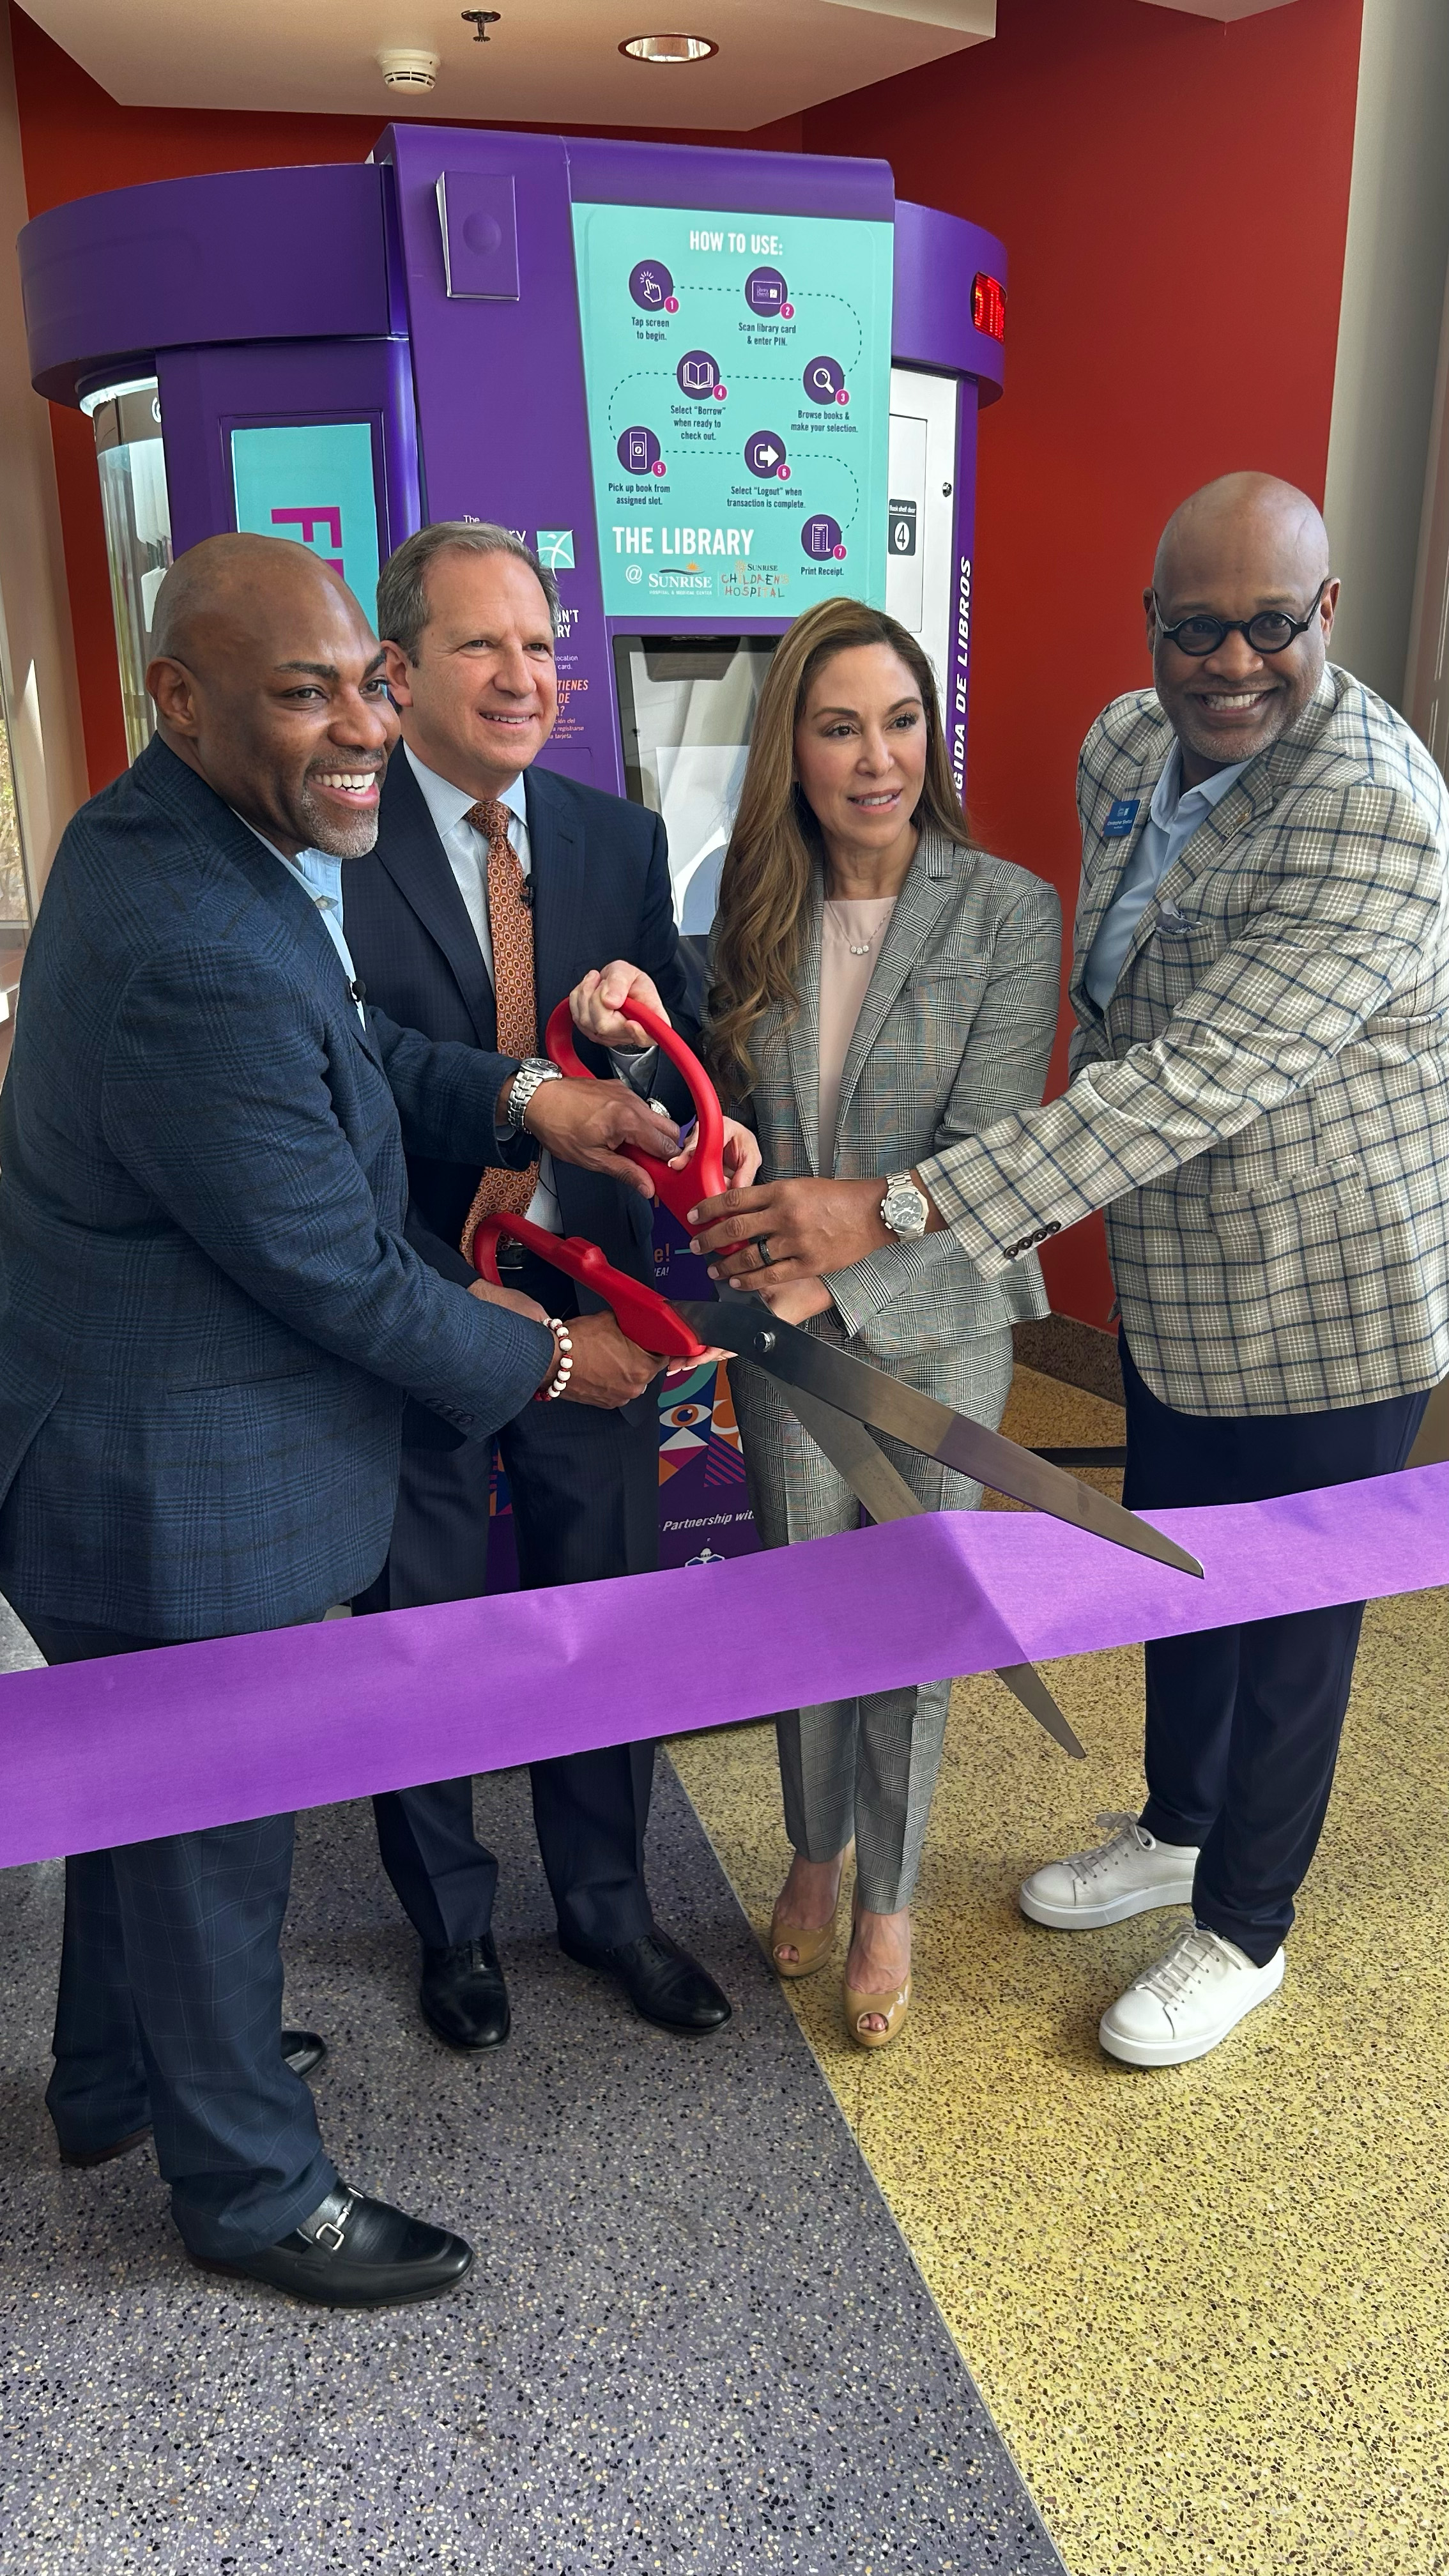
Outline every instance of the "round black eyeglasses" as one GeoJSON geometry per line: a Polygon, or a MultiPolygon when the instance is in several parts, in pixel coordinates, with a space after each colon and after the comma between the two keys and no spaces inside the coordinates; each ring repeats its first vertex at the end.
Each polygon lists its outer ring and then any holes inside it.
{"type": "Polygon", "coordinates": [[[1285,611],[1263,611],[1245,621],[1226,621],[1199,614],[1189,616],[1171,627],[1165,623],[1155,592],[1152,597],[1160,637],[1191,658],[1206,658],[1218,650],[1229,634],[1241,633],[1255,653],[1263,657],[1278,654],[1313,624],[1330,577],[1324,578],[1303,619],[1295,620],[1285,611]]]}

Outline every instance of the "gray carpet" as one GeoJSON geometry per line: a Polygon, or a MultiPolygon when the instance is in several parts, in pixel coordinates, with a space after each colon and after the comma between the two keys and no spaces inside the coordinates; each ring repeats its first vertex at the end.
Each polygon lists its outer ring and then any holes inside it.
{"type": "Polygon", "coordinates": [[[165,2576],[388,2569],[390,2576],[611,2576],[614,2570],[701,2576],[850,2569],[858,2576],[1061,2576],[1059,2562],[673,1775],[661,1764],[649,1863],[659,1918],[711,1964],[737,2002],[731,2028],[706,2044],[677,2041],[638,2022],[615,1991],[557,1953],[521,1774],[479,1784],[479,1826],[504,1861],[497,1928],[515,2004],[514,2037],[490,2059],[462,2062],[431,2041],[413,2009],[413,1944],[379,1869],[367,1809],[343,1807],[303,1818],[287,1944],[289,2017],[326,2033],[333,2055],[316,2080],[324,2134],[348,2179],[468,2233],[479,2259],[458,2295],[429,2306],[368,2316],[321,2313],[192,2271],[183,2258],[148,2151],[90,2175],[60,2174],[41,2101],[62,1890],[59,1864],[0,1874],[6,1984],[0,2011],[0,2570],[147,2570],[165,2576]]]}

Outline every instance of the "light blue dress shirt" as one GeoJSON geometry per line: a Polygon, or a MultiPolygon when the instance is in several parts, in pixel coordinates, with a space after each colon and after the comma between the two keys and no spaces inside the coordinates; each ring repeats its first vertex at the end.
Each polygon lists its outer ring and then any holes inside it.
{"type": "MultiPolygon", "coordinates": [[[[349,987],[358,982],[356,968],[345,938],[342,890],[343,859],[311,849],[301,850],[294,859],[289,859],[252,825],[246,824],[264,848],[298,881],[321,915],[325,927],[342,964],[349,987]]],[[[354,997],[360,1020],[366,1025],[363,1003],[354,997]]]]}
{"type": "Polygon", "coordinates": [[[1219,770],[1198,786],[1182,792],[1180,747],[1176,742],[1155,787],[1147,820],[1117,894],[1099,926],[1088,957],[1084,979],[1086,991],[1101,1011],[1110,1003],[1141,916],[1157,888],[1209,813],[1219,804],[1247,766],[1247,761],[1219,770]]]}

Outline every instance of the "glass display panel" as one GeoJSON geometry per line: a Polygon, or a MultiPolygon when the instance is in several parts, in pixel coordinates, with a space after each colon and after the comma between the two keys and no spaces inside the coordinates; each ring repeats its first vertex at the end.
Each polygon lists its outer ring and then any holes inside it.
{"type": "Polygon", "coordinates": [[[128,753],[134,759],[151,738],[155,724],[154,707],[144,688],[155,597],[173,557],[158,382],[151,378],[89,400],[95,435],[128,753]]]}
{"type": "Polygon", "coordinates": [[[236,427],[230,437],[237,530],[299,542],[328,562],[349,586],[371,620],[380,566],[373,432],[369,421],[236,427]]]}
{"type": "Polygon", "coordinates": [[[615,636],[613,647],[628,795],[662,816],[668,834],[676,919],[685,935],[707,935],[716,909],[720,872],[739,796],[756,704],[776,641],[772,636],[695,635],[672,637],[615,636]]]}

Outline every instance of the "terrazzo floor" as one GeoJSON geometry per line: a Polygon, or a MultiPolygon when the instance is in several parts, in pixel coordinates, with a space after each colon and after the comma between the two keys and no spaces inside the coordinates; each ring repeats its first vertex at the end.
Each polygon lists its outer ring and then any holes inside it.
{"type": "MultiPolygon", "coordinates": [[[[1015,1885],[1040,1860],[1096,1840],[1094,1813],[1140,1805],[1141,1657],[1134,1649],[1046,1668],[1090,1761],[1070,1765],[989,1679],[959,1685],[917,1902],[913,2020],[893,2049],[865,2058],[844,2038],[836,1969],[787,1991],[842,2107],[1074,2576],[1441,2576],[1449,2567],[1449,2079],[1449,1883],[1445,1869],[1446,1708],[1449,1690],[1443,1594],[1371,1605],[1328,1829],[1302,1899],[1283,1990],[1210,2059],[1176,2070],[1133,2072],[1103,2057],[1094,2038],[1099,2013],[1186,1917],[1157,1914],[1091,1935],[1054,1935],[1020,1916],[1015,1885]]],[[[674,1749],[681,1775],[752,1919],[762,1931],[787,1859],[769,1729],[685,1739],[674,1749]]],[[[1035,1443],[1121,1440],[1121,1412],[1110,1404],[1019,1369],[1005,1429],[1035,1443]]]]}
{"type": "MultiPolygon", "coordinates": [[[[60,1864],[0,1874],[0,2569],[8,2576],[387,2571],[387,2576],[764,2575],[1061,2576],[1060,2562],[672,1772],[662,1763],[649,1853],[659,1917],[717,1970],[737,2004],[730,2029],[702,2046],[670,2039],[558,1954],[520,1774],[480,1784],[480,1820],[504,1862],[497,1928],[515,2002],[513,2039],[482,2062],[459,2060],[431,2041],[413,2009],[413,1943],[380,1872],[366,1809],[329,1809],[303,1819],[287,1941],[289,2015],[329,2036],[333,2055],[316,2080],[323,2131],[348,2178],[466,2230],[479,2258],[457,2296],[377,2316],[330,2315],[196,2273],[183,2260],[149,2151],[88,2175],[61,2174],[41,2101],[61,1906],[60,1864]]],[[[0,1661],[30,1660],[12,1625],[0,1661]]]]}

